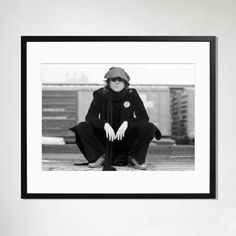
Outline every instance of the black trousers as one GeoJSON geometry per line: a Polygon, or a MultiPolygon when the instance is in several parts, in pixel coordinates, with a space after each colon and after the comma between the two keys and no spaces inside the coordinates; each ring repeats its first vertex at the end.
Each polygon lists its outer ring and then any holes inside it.
{"type": "MultiPolygon", "coordinates": [[[[134,128],[127,128],[124,138],[121,140],[114,140],[112,143],[112,156],[111,165],[128,165],[128,158],[134,158],[139,164],[143,164],[145,161],[148,148],[151,141],[154,137],[156,128],[152,123],[149,122],[145,124],[134,128]]],[[[93,126],[87,122],[80,122],[74,129],[75,134],[76,142],[79,148],[85,157],[89,162],[94,162],[105,153],[106,145],[106,137],[105,130],[98,129],[93,126]]]]}

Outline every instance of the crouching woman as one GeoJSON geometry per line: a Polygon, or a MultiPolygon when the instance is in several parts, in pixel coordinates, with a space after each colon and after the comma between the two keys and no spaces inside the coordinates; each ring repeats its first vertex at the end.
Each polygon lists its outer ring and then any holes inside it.
{"type": "Polygon", "coordinates": [[[130,165],[137,169],[143,170],[147,169],[145,162],[149,145],[153,138],[159,139],[161,138],[161,134],[159,130],[154,124],[149,122],[149,118],[143,103],[136,89],[132,88],[129,88],[130,77],[125,70],[119,67],[111,67],[105,75],[105,86],[93,92],[93,98],[84,122],[82,122],[70,129],[75,133],[76,142],[79,148],[89,163],[88,166],[92,168],[100,167],[104,164],[106,147],[106,141],[108,140],[112,142],[112,155],[111,164],[121,166],[130,165]]]}

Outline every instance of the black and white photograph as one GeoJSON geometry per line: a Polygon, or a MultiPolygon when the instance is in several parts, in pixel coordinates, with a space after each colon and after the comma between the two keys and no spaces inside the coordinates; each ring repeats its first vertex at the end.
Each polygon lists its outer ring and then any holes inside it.
{"type": "Polygon", "coordinates": [[[57,170],[79,171],[86,170],[147,170],[163,171],[167,170],[176,171],[194,171],[194,100],[195,66],[191,64],[164,64],[70,64],[42,64],[42,141],[43,148],[42,169],[50,171],[57,170]]]}
{"type": "Polygon", "coordinates": [[[22,147],[27,148],[26,155],[22,155],[22,197],[65,198],[215,198],[215,178],[214,133],[215,115],[214,110],[215,62],[215,38],[203,36],[173,37],[144,36],[140,37],[106,36],[102,37],[88,36],[61,36],[56,37],[36,36],[22,36],[22,81],[24,108],[22,115],[22,127],[27,129],[27,136],[23,137],[22,147]]]}

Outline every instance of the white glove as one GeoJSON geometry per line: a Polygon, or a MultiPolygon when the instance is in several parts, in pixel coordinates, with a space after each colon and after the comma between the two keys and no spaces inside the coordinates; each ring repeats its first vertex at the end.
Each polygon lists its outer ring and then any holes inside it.
{"type": "Polygon", "coordinates": [[[121,139],[125,136],[125,132],[128,126],[128,122],[126,121],[124,121],[119,128],[116,134],[115,138],[119,139],[117,140],[123,140],[121,139]]]}
{"type": "Polygon", "coordinates": [[[110,141],[114,141],[116,139],[114,130],[113,129],[110,125],[109,123],[105,123],[104,128],[104,129],[106,133],[106,138],[110,139],[108,140],[110,141]]]}

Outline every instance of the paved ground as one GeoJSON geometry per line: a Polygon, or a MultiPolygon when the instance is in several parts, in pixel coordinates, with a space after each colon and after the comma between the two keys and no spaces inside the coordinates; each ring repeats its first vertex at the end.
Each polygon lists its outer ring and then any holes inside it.
{"type": "MultiPolygon", "coordinates": [[[[147,170],[156,171],[194,171],[194,146],[183,146],[179,145],[173,146],[156,146],[150,146],[147,156],[146,161],[148,168],[147,170]]],[[[43,156],[42,169],[46,171],[101,171],[103,168],[90,168],[86,165],[82,165],[78,166],[74,165],[75,163],[79,164],[86,163],[86,161],[81,153],[80,153],[75,149],[77,153],[65,153],[65,148],[60,153],[59,150],[60,148],[56,147],[58,153],[53,153],[51,148],[49,152],[48,149],[43,149],[43,156]]],[[[127,166],[123,167],[118,167],[114,167],[119,171],[137,171],[136,169],[127,166]]]]}

